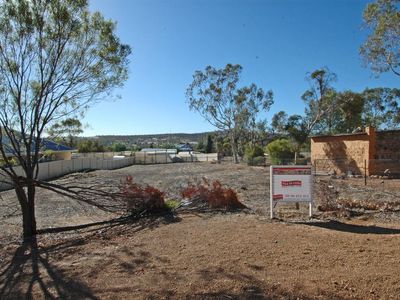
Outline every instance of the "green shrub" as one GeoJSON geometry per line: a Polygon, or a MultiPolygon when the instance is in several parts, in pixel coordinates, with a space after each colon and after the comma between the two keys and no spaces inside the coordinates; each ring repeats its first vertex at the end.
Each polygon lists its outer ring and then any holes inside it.
{"type": "Polygon", "coordinates": [[[282,164],[287,160],[293,159],[294,155],[294,150],[292,145],[289,140],[283,139],[279,139],[270,143],[266,146],[266,150],[270,157],[271,163],[276,164],[282,164]]]}
{"type": "Polygon", "coordinates": [[[105,152],[105,149],[103,145],[99,144],[99,142],[97,141],[89,140],[85,140],[81,142],[80,142],[78,146],[78,152],[80,153],[99,152],[105,152]]]}
{"type": "Polygon", "coordinates": [[[264,151],[261,147],[257,145],[253,146],[248,145],[245,150],[244,158],[248,165],[258,165],[254,163],[256,158],[258,159],[256,161],[259,163],[261,160],[261,156],[263,159],[264,155],[264,151]]]}
{"type": "Polygon", "coordinates": [[[173,210],[179,207],[181,203],[180,201],[172,199],[168,199],[170,200],[165,201],[165,207],[170,210],[173,210]]]}
{"type": "Polygon", "coordinates": [[[121,143],[114,143],[111,147],[111,151],[115,152],[119,152],[126,151],[127,149],[126,145],[121,143]]]}

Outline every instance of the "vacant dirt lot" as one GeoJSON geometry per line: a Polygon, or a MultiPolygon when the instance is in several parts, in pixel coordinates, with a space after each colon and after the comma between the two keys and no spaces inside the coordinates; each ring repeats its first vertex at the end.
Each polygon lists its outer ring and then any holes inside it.
{"type": "Polygon", "coordinates": [[[328,178],[317,178],[316,189],[317,205],[323,205],[325,200],[352,199],[391,203],[390,209],[371,210],[358,206],[350,210],[342,208],[335,212],[317,212],[312,219],[308,219],[305,206],[298,211],[291,206],[280,207],[278,215],[283,221],[271,221],[267,218],[269,193],[269,174],[266,168],[227,164],[217,165],[200,163],[145,166],[135,166],[113,171],[99,171],[68,176],[55,181],[61,183],[72,183],[116,187],[127,174],[133,175],[137,182],[151,184],[166,191],[169,199],[179,199],[179,189],[189,181],[196,181],[204,176],[211,180],[218,179],[224,184],[237,190],[241,201],[251,209],[237,213],[207,213],[185,212],[135,220],[120,218],[116,213],[107,213],[42,190],[38,194],[38,214],[39,228],[45,229],[85,224],[115,219],[98,225],[67,228],[64,232],[41,234],[32,250],[19,245],[19,218],[13,211],[15,200],[11,192],[2,193],[4,206],[1,207],[0,258],[0,299],[42,298],[83,299],[351,299],[397,299],[400,292],[400,230],[399,213],[396,209],[398,182],[392,181],[369,188],[362,186],[359,180],[335,180],[328,178]]]}

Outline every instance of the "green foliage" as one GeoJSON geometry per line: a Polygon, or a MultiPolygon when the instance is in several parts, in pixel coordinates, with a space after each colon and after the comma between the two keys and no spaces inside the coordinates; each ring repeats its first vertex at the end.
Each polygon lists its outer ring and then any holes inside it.
{"type": "Polygon", "coordinates": [[[293,142],[294,142],[296,150],[300,149],[305,142],[307,141],[309,133],[307,129],[307,125],[305,120],[302,116],[298,115],[293,115],[288,118],[288,120],[285,129],[287,131],[288,135],[293,142]]]}
{"type": "Polygon", "coordinates": [[[371,66],[372,70],[377,73],[391,71],[398,76],[400,76],[400,21],[399,0],[378,0],[369,4],[368,4],[364,11],[363,17],[366,27],[369,29],[370,33],[365,43],[360,47],[360,52],[367,65],[371,66]]]}
{"type": "Polygon", "coordinates": [[[399,106],[400,96],[400,89],[378,88],[372,89],[366,89],[362,94],[364,101],[364,108],[362,114],[363,124],[366,126],[372,126],[376,128],[385,128],[393,129],[398,127],[400,123],[400,110],[399,106]]]}
{"type": "Polygon", "coordinates": [[[14,166],[18,164],[17,160],[13,157],[9,157],[5,159],[2,158],[4,157],[0,157],[0,167],[5,167],[14,166]]]}
{"type": "Polygon", "coordinates": [[[196,147],[196,150],[200,152],[208,153],[212,153],[213,152],[214,144],[213,138],[211,134],[207,134],[206,138],[205,139],[203,138],[199,141],[196,147]]]}
{"type": "Polygon", "coordinates": [[[286,139],[279,139],[270,143],[266,146],[266,150],[269,155],[272,164],[282,164],[286,161],[292,159],[294,155],[294,150],[292,144],[286,139]]]}
{"type": "Polygon", "coordinates": [[[83,132],[82,125],[78,119],[74,118],[68,118],[60,122],[53,124],[48,131],[49,138],[58,142],[59,143],[64,144],[70,147],[76,147],[76,142],[74,138],[83,132]]]}
{"type": "Polygon", "coordinates": [[[200,140],[196,146],[196,150],[200,152],[204,152],[205,150],[205,146],[203,140],[200,140]]]}
{"type": "Polygon", "coordinates": [[[216,139],[216,144],[217,152],[223,155],[224,156],[228,156],[232,155],[230,141],[229,137],[219,136],[216,139]]]}
{"type": "Polygon", "coordinates": [[[78,145],[78,152],[81,153],[100,152],[105,152],[105,149],[103,145],[99,144],[99,142],[94,140],[87,140],[80,142],[78,145]]]}
{"type": "Polygon", "coordinates": [[[207,139],[205,147],[205,153],[212,153],[214,145],[213,137],[209,134],[207,135],[207,139]]]}
{"type": "Polygon", "coordinates": [[[238,84],[242,67],[238,65],[227,64],[224,69],[216,69],[208,65],[204,71],[196,71],[193,77],[193,81],[189,86],[186,92],[186,96],[190,109],[196,111],[202,116],[211,124],[220,130],[226,132],[228,136],[234,161],[238,163],[238,139],[243,131],[251,131],[255,128],[258,115],[260,111],[268,111],[273,102],[273,96],[271,91],[265,92],[254,84],[246,87],[239,88],[238,84]]]}
{"type": "Polygon", "coordinates": [[[285,128],[288,120],[288,116],[286,112],[282,111],[278,111],[280,112],[274,114],[271,121],[271,126],[272,132],[279,134],[284,134],[286,130],[285,128]]]}
{"type": "Polygon", "coordinates": [[[363,122],[362,117],[363,112],[365,108],[364,103],[364,98],[362,94],[349,91],[345,91],[337,94],[337,102],[338,106],[336,112],[338,117],[333,127],[333,133],[345,133],[352,132],[356,129],[362,126],[363,122]]]}
{"type": "MultiPolygon", "coordinates": [[[[129,46],[121,43],[115,32],[115,23],[104,18],[99,12],[91,13],[87,0],[53,0],[49,1],[11,0],[9,1],[0,1],[0,97],[1,101],[0,112],[0,135],[9,140],[19,164],[24,166],[24,174],[17,174],[11,167],[8,173],[17,193],[23,216],[23,236],[27,239],[36,234],[36,226],[34,205],[35,201],[35,182],[39,173],[35,171],[38,166],[40,155],[40,145],[44,132],[58,120],[63,120],[85,112],[90,105],[102,99],[111,97],[113,89],[121,86],[128,76],[128,60],[131,50],[129,46]],[[14,133],[16,128],[20,131],[19,137],[14,133]]],[[[1,153],[10,152],[0,143],[1,153]]]]}
{"type": "Polygon", "coordinates": [[[111,151],[115,152],[119,152],[126,151],[127,149],[126,145],[121,143],[114,143],[111,147],[111,151]]]}
{"type": "Polygon", "coordinates": [[[248,165],[257,165],[261,163],[261,160],[263,164],[264,163],[263,158],[264,160],[264,151],[261,146],[255,145],[248,145],[245,150],[245,153],[244,158],[248,165]]]}
{"type": "Polygon", "coordinates": [[[177,200],[170,199],[166,201],[165,202],[165,207],[170,210],[173,210],[179,207],[181,203],[181,202],[177,200]]]}
{"type": "Polygon", "coordinates": [[[335,94],[335,91],[332,85],[337,79],[336,74],[330,71],[327,67],[323,67],[312,72],[313,73],[308,73],[306,78],[309,82],[310,86],[308,90],[307,89],[301,97],[305,104],[304,128],[307,132],[307,135],[317,128],[318,131],[324,131],[331,132],[332,128],[333,120],[336,114],[335,110],[337,106],[335,94]],[[322,125],[323,129],[320,129],[322,125]]]}
{"type": "Polygon", "coordinates": [[[130,150],[133,152],[137,152],[141,150],[142,148],[139,146],[135,144],[134,146],[133,144],[130,150]]]}

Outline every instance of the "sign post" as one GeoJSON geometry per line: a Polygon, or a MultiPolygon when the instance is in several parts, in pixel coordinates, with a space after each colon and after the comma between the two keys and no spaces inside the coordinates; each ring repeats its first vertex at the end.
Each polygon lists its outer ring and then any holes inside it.
{"type": "Polygon", "coordinates": [[[270,166],[270,215],[271,219],[274,217],[273,212],[274,206],[280,203],[289,203],[304,202],[309,203],[309,215],[312,216],[312,209],[313,201],[312,197],[313,181],[312,166],[270,166]]]}

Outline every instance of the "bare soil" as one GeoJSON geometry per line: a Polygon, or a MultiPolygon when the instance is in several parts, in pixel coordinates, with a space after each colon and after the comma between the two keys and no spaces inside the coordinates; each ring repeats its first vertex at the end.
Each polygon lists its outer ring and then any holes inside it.
{"type": "MultiPolygon", "coordinates": [[[[400,291],[400,229],[399,212],[394,205],[388,209],[370,210],[357,207],[353,209],[339,207],[337,211],[316,211],[312,218],[307,217],[307,208],[302,206],[297,211],[293,205],[278,206],[278,220],[269,221],[269,168],[227,164],[190,163],[165,165],[135,166],[113,171],[99,171],[70,175],[54,181],[60,183],[96,184],[117,187],[126,175],[132,175],[136,182],[151,184],[165,191],[168,199],[179,199],[179,190],[189,181],[198,181],[204,176],[210,180],[217,179],[238,192],[240,200],[250,209],[239,212],[211,212],[205,213],[183,211],[138,219],[128,219],[116,213],[107,213],[86,205],[81,204],[44,190],[39,190],[37,210],[39,228],[47,232],[52,229],[68,226],[61,233],[42,233],[32,247],[20,245],[20,218],[15,211],[16,200],[11,191],[1,193],[3,200],[0,212],[0,299],[188,299],[399,299],[400,291]]],[[[323,205],[325,200],[352,199],[397,203],[399,182],[394,180],[365,187],[362,179],[342,180],[319,176],[315,187],[316,206],[323,205]]]]}

